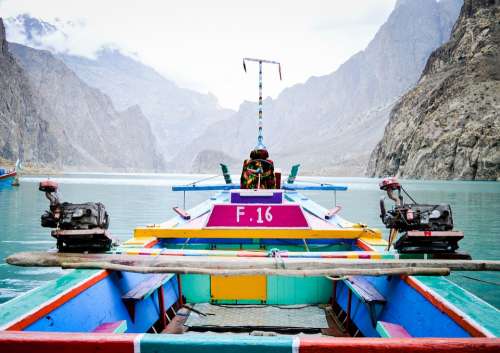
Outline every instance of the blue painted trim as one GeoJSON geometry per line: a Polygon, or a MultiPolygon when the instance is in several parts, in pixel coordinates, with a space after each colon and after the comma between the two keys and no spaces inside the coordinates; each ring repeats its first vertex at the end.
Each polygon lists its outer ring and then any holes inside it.
{"type": "Polygon", "coordinates": [[[241,185],[233,184],[214,184],[212,185],[176,185],[172,186],[172,191],[209,191],[226,190],[239,189],[241,185]]]}
{"type": "Polygon", "coordinates": [[[349,188],[346,186],[341,186],[325,184],[318,185],[290,184],[285,184],[281,187],[285,190],[306,190],[327,191],[345,191],[349,188]]]}

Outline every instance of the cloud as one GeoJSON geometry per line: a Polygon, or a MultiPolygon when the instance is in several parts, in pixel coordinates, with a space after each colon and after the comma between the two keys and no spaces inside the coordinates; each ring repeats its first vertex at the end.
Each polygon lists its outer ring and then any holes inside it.
{"type": "MultiPolygon", "coordinates": [[[[219,98],[221,105],[235,108],[245,99],[252,99],[256,96],[255,79],[250,73],[245,75],[241,67],[241,57],[260,57],[279,60],[283,63],[284,78],[282,82],[264,73],[264,94],[276,97],[285,87],[305,81],[311,76],[325,75],[332,72],[353,54],[365,48],[394,6],[395,0],[366,0],[362,2],[349,0],[269,1],[262,0],[246,1],[221,0],[213,1],[196,0],[168,1],[87,0],[83,1],[49,0],[3,0],[0,4],[0,12],[4,17],[15,16],[25,12],[56,25],[66,36],[54,34],[40,40],[42,44],[50,46],[55,50],[87,56],[91,56],[102,46],[112,44],[125,52],[136,52],[140,59],[163,74],[174,79],[179,85],[205,92],[211,91],[219,98]]],[[[14,39],[23,34],[12,30],[8,35],[14,39]]]]}

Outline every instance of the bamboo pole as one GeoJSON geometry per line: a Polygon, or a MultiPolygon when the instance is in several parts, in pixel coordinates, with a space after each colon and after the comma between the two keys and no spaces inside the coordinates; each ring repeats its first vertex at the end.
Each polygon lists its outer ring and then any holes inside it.
{"type": "Polygon", "coordinates": [[[453,271],[500,271],[500,261],[492,260],[477,260],[405,259],[371,259],[301,258],[273,257],[261,258],[250,258],[233,256],[221,257],[199,256],[163,256],[159,255],[149,256],[118,254],[87,254],[32,252],[24,252],[9,256],[6,260],[8,264],[20,266],[55,267],[59,267],[63,264],[72,264],[96,262],[139,267],[145,267],[217,269],[221,270],[236,269],[260,269],[264,268],[271,269],[302,270],[320,269],[329,270],[340,268],[361,269],[375,269],[408,268],[414,267],[421,268],[447,268],[453,271]]]}
{"type": "Polygon", "coordinates": [[[239,275],[265,275],[288,276],[301,277],[334,276],[336,277],[358,275],[378,276],[395,275],[445,276],[449,275],[451,271],[447,268],[428,268],[410,267],[381,269],[347,268],[323,269],[294,270],[266,268],[248,269],[210,269],[194,267],[161,267],[135,266],[115,264],[107,262],[82,262],[78,263],[61,263],[62,269],[99,269],[141,273],[165,273],[188,274],[202,274],[228,276],[239,275]]]}

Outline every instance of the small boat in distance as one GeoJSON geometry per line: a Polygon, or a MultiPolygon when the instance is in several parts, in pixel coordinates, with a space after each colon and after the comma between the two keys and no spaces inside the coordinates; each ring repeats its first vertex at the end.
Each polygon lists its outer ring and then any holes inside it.
{"type": "Polygon", "coordinates": [[[17,175],[17,171],[16,168],[11,169],[7,169],[0,167],[0,186],[11,186],[15,184],[16,179],[17,175]]]}

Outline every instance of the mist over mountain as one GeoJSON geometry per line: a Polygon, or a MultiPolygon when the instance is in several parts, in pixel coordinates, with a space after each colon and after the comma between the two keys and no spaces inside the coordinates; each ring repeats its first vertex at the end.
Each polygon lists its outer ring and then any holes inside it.
{"type": "Polygon", "coordinates": [[[187,89],[181,88],[151,68],[115,49],[104,48],[96,54],[95,60],[79,56],[61,54],[57,56],[67,64],[83,81],[107,94],[118,109],[125,109],[133,105],[138,105],[150,122],[162,153],[167,160],[174,158],[178,150],[202,134],[207,127],[213,123],[227,118],[233,111],[220,107],[215,96],[208,94],[203,94],[187,89]]]}
{"type": "MultiPolygon", "coordinates": [[[[269,98],[264,100],[264,131],[265,141],[272,157],[283,169],[301,161],[304,172],[334,175],[362,175],[372,150],[382,136],[390,111],[396,100],[416,83],[431,52],[448,39],[452,27],[458,15],[462,2],[458,0],[421,0],[399,0],[386,22],[379,30],[366,49],[354,55],[332,74],[310,78],[306,83],[287,88],[274,100],[269,98]]],[[[213,150],[218,150],[238,160],[245,158],[256,143],[257,127],[257,107],[255,103],[243,102],[238,112],[225,121],[214,124],[179,155],[179,170],[194,169],[193,161],[200,159],[196,156],[208,146],[213,150]]],[[[264,75],[264,88],[266,80],[268,76],[264,75]]]]}
{"type": "Polygon", "coordinates": [[[500,180],[500,2],[484,0],[465,0],[460,16],[455,26],[450,40],[432,53],[417,85],[399,100],[392,112],[382,140],[378,144],[372,154],[368,170],[371,176],[397,175],[408,178],[491,180],[500,180]]]}

